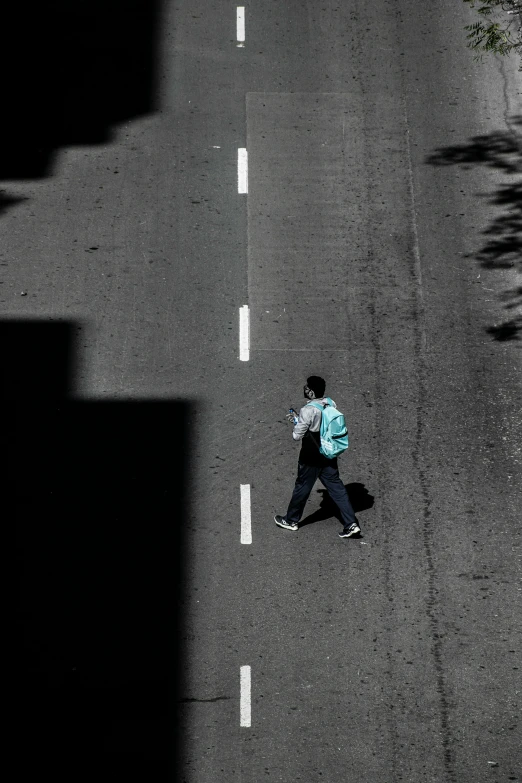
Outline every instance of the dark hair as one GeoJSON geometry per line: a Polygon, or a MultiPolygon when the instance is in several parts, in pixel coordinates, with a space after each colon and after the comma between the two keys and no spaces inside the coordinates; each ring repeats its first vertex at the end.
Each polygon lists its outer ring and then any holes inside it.
{"type": "Polygon", "coordinates": [[[324,379],[318,376],[311,376],[307,378],[307,385],[315,394],[316,398],[322,398],[324,395],[326,385],[324,379]]]}

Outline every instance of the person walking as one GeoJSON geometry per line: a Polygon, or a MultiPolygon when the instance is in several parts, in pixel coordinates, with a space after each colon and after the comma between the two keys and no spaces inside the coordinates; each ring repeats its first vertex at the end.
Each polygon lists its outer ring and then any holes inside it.
{"type": "MultiPolygon", "coordinates": [[[[338,534],[340,538],[348,538],[361,532],[346,490],[339,476],[337,457],[329,458],[320,453],[320,432],[322,412],[314,405],[307,404],[312,401],[321,404],[323,408],[328,404],[336,406],[333,400],[324,396],[326,384],[320,376],[309,376],[303,391],[308,403],[301,408],[292,435],[295,441],[302,440],[298,463],[298,473],[291,499],[285,516],[275,515],[274,520],[278,526],[288,530],[296,531],[308,499],[316,480],[320,480],[339,509],[344,526],[342,531],[338,534]]],[[[286,417],[289,422],[295,421],[295,412],[290,412],[286,417]]]]}

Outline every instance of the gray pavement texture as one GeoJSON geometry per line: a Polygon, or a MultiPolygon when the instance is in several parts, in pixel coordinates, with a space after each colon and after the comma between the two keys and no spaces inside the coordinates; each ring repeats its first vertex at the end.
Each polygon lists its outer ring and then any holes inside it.
{"type": "MultiPolygon", "coordinates": [[[[110,547],[123,553],[109,566],[127,581],[111,594],[107,560],[98,558],[109,511],[101,510],[90,555],[100,581],[95,607],[127,605],[117,656],[98,652],[110,620],[96,626],[93,607],[82,592],[81,611],[67,605],[50,626],[73,623],[78,640],[51,670],[26,656],[32,676],[60,684],[63,713],[78,717],[80,692],[84,721],[99,726],[84,744],[77,737],[72,764],[85,771],[78,758],[111,759],[98,774],[150,777],[199,783],[239,780],[470,783],[521,780],[521,462],[520,199],[522,87],[516,61],[492,59],[477,64],[465,46],[464,26],[473,19],[470,9],[455,2],[267,0],[246,6],[246,44],[236,47],[234,3],[165,1],[143,28],[156,31],[153,75],[150,46],[144,46],[147,95],[106,115],[103,135],[48,138],[46,165],[17,175],[14,164],[3,187],[1,301],[5,321],[67,322],[75,336],[69,396],[85,403],[155,401],[155,412],[139,419],[136,443],[123,436],[133,419],[117,419],[121,452],[106,451],[107,414],[83,430],[81,443],[95,461],[98,441],[108,487],[111,464],[123,464],[109,507],[111,515],[145,473],[147,490],[121,512],[132,521],[127,545],[125,524],[116,525],[110,547]],[[283,415],[301,404],[302,384],[309,374],[320,374],[349,423],[350,449],[339,461],[364,533],[358,540],[338,540],[339,522],[316,486],[297,534],[276,528],[272,516],[287,509],[298,453],[283,415]],[[252,726],[239,726],[239,668],[252,666],[252,726]],[[253,544],[240,545],[239,484],[251,484],[253,544]],[[251,360],[238,360],[238,308],[248,303],[251,316],[251,360]],[[249,195],[237,193],[237,148],[249,150],[249,195]],[[69,692],[64,671],[81,661],[83,687],[69,692]],[[155,622],[168,628],[166,639],[150,631],[144,607],[156,600],[155,622]],[[84,648],[83,611],[96,641],[84,648]],[[176,575],[158,581],[171,552],[176,575]],[[155,523],[171,515],[176,537],[155,523]],[[142,682],[138,707],[132,697],[135,680],[142,682]],[[103,682],[92,697],[93,670],[103,682]],[[114,674],[125,659],[125,678],[114,674]]],[[[99,492],[87,507],[62,490],[61,519],[83,520],[76,548],[89,539],[87,518],[104,505],[99,492]]],[[[27,533],[19,549],[25,576],[22,606],[45,584],[45,569],[29,580],[38,549],[27,533]]],[[[54,644],[38,611],[31,651],[54,644]]],[[[55,565],[70,553],[55,531],[55,565]]],[[[48,749],[56,779],[72,779],[48,749]]],[[[70,591],[71,567],[50,595],[70,591]]],[[[60,419],[63,432],[74,432],[77,413],[60,419]]],[[[39,548],[49,546],[43,531],[33,531],[39,548]]],[[[41,355],[33,357],[39,378],[46,372],[41,355]]],[[[53,443],[52,429],[42,428],[42,442],[53,443]]]]}

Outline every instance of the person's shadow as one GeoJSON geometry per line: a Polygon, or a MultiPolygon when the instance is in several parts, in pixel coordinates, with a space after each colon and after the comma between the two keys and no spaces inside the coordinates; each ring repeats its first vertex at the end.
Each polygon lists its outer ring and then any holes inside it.
{"type": "MultiPolygon", "coordinates": [[[[322,497],[319,509],[306,517],[299,523],[299,528],[334,517],[338,519],[343,525],[342,520],[339,510],[337,506],[330,497],[326,489],[316,490],[322,497]]],[[[374,496],[369,493],[364,484],[356,482],[345,485],[351,504],[356,514],[373,507],[374,503],[374,496]]],[[[359,533],[357,537],[361,537],[359,533]]]]}

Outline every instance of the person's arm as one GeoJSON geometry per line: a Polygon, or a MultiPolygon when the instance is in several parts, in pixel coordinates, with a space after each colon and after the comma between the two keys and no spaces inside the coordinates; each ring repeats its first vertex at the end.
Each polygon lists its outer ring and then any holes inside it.
{"type": "Polygon", "coordinates": [[[305,406],[299,412],[298,420],[294,427],[292,435],[293,439],[297,441],[302,439],[307,433],[312,422],[313,414],[313,410],[312,406],[309,407],[305,406]]]}

